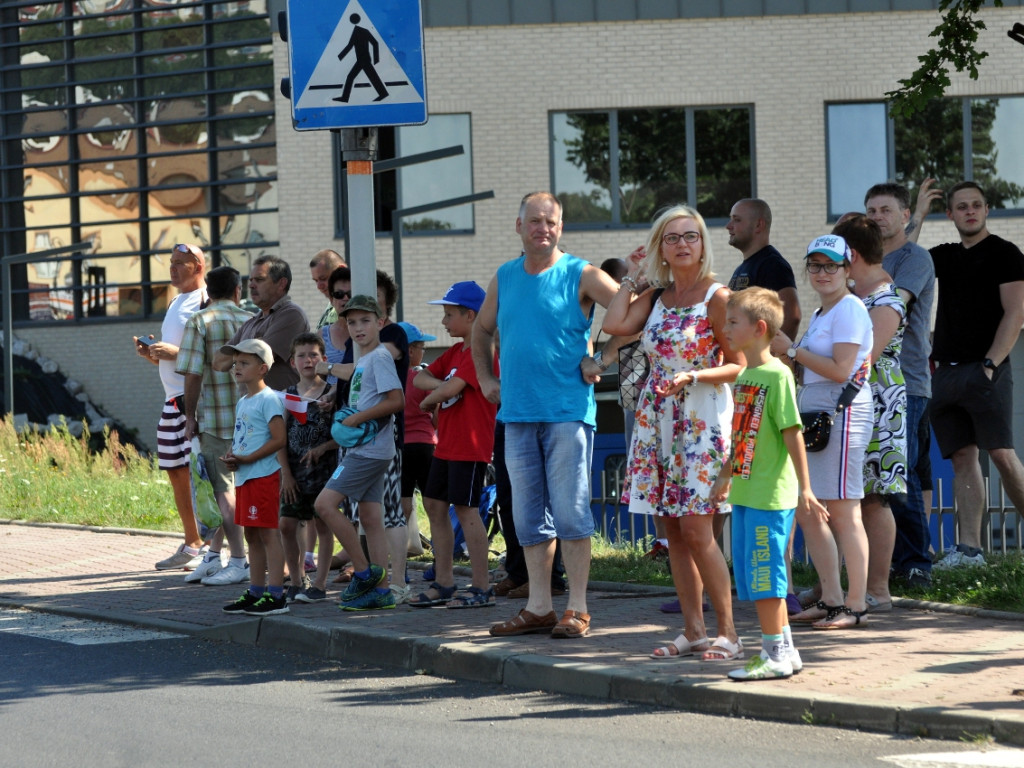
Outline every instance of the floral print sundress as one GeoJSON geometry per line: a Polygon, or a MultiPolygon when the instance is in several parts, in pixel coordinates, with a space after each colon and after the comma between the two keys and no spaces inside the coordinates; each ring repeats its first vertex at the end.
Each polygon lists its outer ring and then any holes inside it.
{"type": "Polygon", "coordinates": [[[885,283],[862,299],[868,310],[878,306],[889,306],[900,315],[900,321],[896,332],[878,360],[873,362],[870,376],[874,413],[874,424],[871,440],[866,451],[864,472],[865,494],[895,494],[906,493],[906,455],[907,451],[906,418],[906,395],[905,382],[899,360],[907,318],[906,307],[892,283],[885,283]]]}
{"type": "Polygon", "coordinates": [[[710,299],[723,284],[713,283],[701,303],[687,307],[665,307],[660,296],[656,301],[641,336],[641,344],[651,363],[651,371],[643,389],[638,406],[622,500],[630,512],[664,516],[703,515],[730,511],[729,505],[712,506],[709,502],[710,491],[730,450],[733,403],[731,389],[727,384],[711,384],[701,381],[683,388],[676,395],[664,397],[655,393],[654,386],[671,381],[674,374],[695,369],[701,370],[721,365],[724,353],[715,338],[707,310],[710,299]]]}

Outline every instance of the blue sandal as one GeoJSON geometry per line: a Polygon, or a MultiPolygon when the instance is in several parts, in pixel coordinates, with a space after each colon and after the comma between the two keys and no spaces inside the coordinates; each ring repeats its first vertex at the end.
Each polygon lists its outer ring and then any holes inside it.
{"type": "Polygon", "coordinates": [[[490,607],[495,605],[495,597],[492,589],[485,590],[475,587],[468,587],[464,593],[454,597],[447,604],[447,608],[452,609],[462,609],[471,608],[490,607]]]}
{"type": "Polygon", "coordinates": [[[435,598],[430,597],[426,592],[421,593],[415,598],[408,602],[409,606],[422,608],[440,606],[447,604],[455,594],[457,590],[456,586],[445,587],[434,581],[428,589],[434,590],[439,596],[435,598]]]}

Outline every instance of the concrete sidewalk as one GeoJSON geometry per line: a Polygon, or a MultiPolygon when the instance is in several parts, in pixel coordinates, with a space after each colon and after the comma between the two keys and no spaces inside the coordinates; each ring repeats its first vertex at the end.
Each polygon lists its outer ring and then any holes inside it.
{"type": "MultiPolygon", "coordinates": [[[[736,683],[724,676],[736,663],[713,663],[694,658],[662,662],[647,658],[651,649],[680,634],[681,618],[660,613],[657,606],[672,596],[664,590],[630,590],[611,584],[592,584],[588,601],[593,620],[588,638],[558,641],[542,634],[496,640],[488,635],[489,624],[513,616],[526,602],[499,598],[497,607],[460,611],[408,608],[362,614],[341,612],[336,605],[339,592],[333,584],[328,602],[293,605],[290,614],[259,619],[224,615],[220,607],[239,595],[239,586],[213,587],[184,584],[184,571],[157,572],[152,564],[170,554],[181,536],[0,522],[0,605],[113,621],[375,665],[387,665],[449,677],[718,714],[954,739],[988,733],[1000,742],[1024,746],[1024,615],[959,610],[898,599],[892,613],[872,615],[866,628],[828,633],[794,626],[795,641],[805,663],[803,673],[782,681],[736,683]]],[[[749,654],[760,648],[760,637],[752,603],[736,603],[736,622],[749,654]]],[[[554,599],[560,615],[565,597],[554,599]]]]}

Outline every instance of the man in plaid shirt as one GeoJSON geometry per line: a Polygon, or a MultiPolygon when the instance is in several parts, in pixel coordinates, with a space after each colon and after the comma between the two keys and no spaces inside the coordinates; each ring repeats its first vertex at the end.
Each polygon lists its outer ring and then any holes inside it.
{"type": "Polygon", "coordinates": [[[187,438],[197,437],[223,518],[223,525],[217,530],[202,564],[186,576],[186,582],[200,582],[206,585],[233,584],[247,580],[249,572],[245,557],[243,530],[235,524],[235,502],[233,476],[217,458],[230,450],[235,421],[235,407],[238,400],[238,388],[230,372],[217,372],[212,365],[215,353],[232,339],[238,328],[252,316],[238,306],[241,293],[240,273],[232,267],[222,266],[210,271],[206,277],[210,305],[192,315],[187,322],[177,358],[176,370],[186,378],[184,396],[187,438]],[[227,566],[222,566],[220,549],[226,536],[231,556],[227,566]]]}

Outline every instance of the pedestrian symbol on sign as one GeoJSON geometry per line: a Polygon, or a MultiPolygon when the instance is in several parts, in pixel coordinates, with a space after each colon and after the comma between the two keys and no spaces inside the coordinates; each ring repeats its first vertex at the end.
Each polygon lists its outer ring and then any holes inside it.
{"type": "Polygon", "coordinates": [[[423,98],[412,85],[401,65],[357,0],[352,0],[337,25],[297,105],[299,109],[320,108],[331,106],[361,106],[375,103],[398,104],[422,102],[423,98]]]}
{"type": "Polygon", "coordinates": [[[377,95],[374,101],[380,101],[388,96],[388,91],[376,71],[375,66],[380,60],[378,43],[372,32],[365,28],[358,26],[361,18],[359,14],[354,13],[348,18],[353,24],[353,31],[348,43],[338,56],[339,61],[344,61],[347,55],[354,50],[355,56],[355,61],[346,79],[342,95],[334,100],[346,103],[349,101],[354,82],[359,72],[364,72],[369,79],[370,83],[377,91],[377,95]]]}

